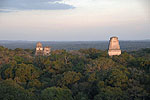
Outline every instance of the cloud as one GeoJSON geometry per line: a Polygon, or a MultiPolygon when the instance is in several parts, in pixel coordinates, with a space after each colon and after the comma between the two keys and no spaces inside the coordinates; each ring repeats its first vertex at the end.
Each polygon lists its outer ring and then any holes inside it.
{"type": "Polygon", "coordinates": [[[76,7],[73,6],[68,4],[62,3],[57,2],[59,1],[63,1],[61,0],[0,0],[0,12],[3,12],[7,11],[5,12],[13,11],[28,10],[59,10],[72,9],[76,7]]]}

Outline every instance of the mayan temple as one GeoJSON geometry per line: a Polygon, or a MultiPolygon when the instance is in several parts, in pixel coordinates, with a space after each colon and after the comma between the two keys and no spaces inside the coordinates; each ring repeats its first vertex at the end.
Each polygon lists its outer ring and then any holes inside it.
{"type": "Polygon", "coordinates": [[[111,37],[109,43],[109,48],[108,52],[109,56],[120,55],[121,55],[121,52],[119,42],[118,37],[111,37]]]}
{"type": "Polygon", "coordinates": [[[38,42],[36,45],[36,51],[35,55],[38,56],[39,55],[43,55],[43,48],[42,43],[38,42]]]}
{"type": "Polygon", "coordinates": [[[46,46],[48,47],[44,47],[44,50],[42,44],[43,43],[38,42],[36,45],[36,50],[35,55],[38,56],[49,56],[51,51],[50,47],[46,46]]]}
{"type": "Polygon", "coordinates": [[[45,49],[44,50],[43,55],[47,56],[50,55],[51,49],[51,48],[47,46],[43,48],[45,49]]]}

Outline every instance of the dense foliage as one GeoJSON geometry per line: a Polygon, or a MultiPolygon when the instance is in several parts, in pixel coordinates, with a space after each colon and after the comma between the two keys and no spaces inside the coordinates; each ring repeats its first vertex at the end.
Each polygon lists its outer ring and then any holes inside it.
{"type": "Polygon", "coordinates": [[[50,56],[46,57],[42,56],[34,56],[34,50],[26,49],[22,49],[18,48],[14,50],[8,49],[1,46],[0,49],[0,100],[150,100],[150,49],[144,49],[137,51],[128,52],[124,52],[119,56],[108,57],[107,51],[103,51],[92,48],[90,49],[83,49],[71,51],[61,50],[56,50],[52,51],[50,56]]]}

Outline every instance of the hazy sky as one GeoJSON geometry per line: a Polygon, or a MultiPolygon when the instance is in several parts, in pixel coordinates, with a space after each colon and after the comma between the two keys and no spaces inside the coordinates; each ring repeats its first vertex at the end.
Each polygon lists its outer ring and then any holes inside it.
{"type": "Polygon", "coordinates": [[[91,41],[108,40],[112,36],[118,36],[120,40],[137,40],[150,39],[150,0],[0,0],[0,40],[35,40],[42,41],[40,40],[53,41],[91,41]]]}

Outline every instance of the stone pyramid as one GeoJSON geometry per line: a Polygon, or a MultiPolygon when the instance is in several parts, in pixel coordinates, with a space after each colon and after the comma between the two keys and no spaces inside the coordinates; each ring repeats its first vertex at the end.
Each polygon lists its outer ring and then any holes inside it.
{"type": "Polygon", "coordinates": [[[109,48],[108,52],[109,56],[120,55],[121,55],[121,52],[119,42],[118,37],[111,37],[109,43],[109,48]]]}

